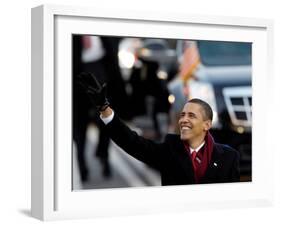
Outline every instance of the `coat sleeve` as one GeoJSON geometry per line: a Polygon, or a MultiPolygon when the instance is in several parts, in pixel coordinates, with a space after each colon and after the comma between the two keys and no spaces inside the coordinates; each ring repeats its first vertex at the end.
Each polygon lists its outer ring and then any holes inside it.
{"type": "Polygon", "coordinates": [[[132,156],[137,159],[155,168],[159,169],[161,165],[162,159],[164,158],[163,154],[164,150],[164,143],[157,143],[151,140],[143,138],[144,137],[139,136],[136,132],[132,130],[115,115],[112,121],[105,126],[105,128],[109,136],[119,147],[132,156]]]}

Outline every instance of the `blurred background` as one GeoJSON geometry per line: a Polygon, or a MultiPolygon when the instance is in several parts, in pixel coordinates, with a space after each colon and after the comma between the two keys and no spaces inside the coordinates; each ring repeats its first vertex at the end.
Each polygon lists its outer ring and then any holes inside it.
{"type": "Polygon", "coordinates": [[[240,152],[240,166],[241,174],[240,181],[252,181],[252,154],[251,150],[252,136],[252,47],[251,43],[211,41],[201,40],[182,40],[147,38],[136,38],[103,36],[73,35],[72,41],[73,103],[72,115],[73,121],[73,189],[88,189],[151,186],[161,186],[160,177],[158,172],[128,155],[124,152],[109,139],[104,131],[99,129],[98,113],[92,108],[87,96],[76,81],[76,77],[81,71],[93,72],[100,81],[108,83],[108,97],[113,108],[128,126],[144,137],[160,142],[167,133],[178,133],[179,129],[177,124],[180,111],[187,100],[193,98],[201,98],[210,104],[214,113],[213,125],[211,132],[217,142],[228,144],[240,152]]]}

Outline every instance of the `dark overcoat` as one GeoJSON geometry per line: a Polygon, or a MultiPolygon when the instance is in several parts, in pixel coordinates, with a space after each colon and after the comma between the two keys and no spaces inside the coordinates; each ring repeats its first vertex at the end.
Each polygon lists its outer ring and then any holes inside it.
{"type": "MultiPolygon", "coordinates": [[[[179,135],[171,134],[166,135],[164,142],[160,143],[157,143],[151,140],[146,139],[140,136],[123,123],[117,116],[114,116],[113,120],[105,126],[108,133],[113,141],[125,151],[132,156],[154,168],[158,169],[161,175],[162,185],[175,185],[194,184],[195,182],[193,167],[189,153],[187,152],[179,135]]],[[[221,144],[215,143],[212,155],[211,161],[203,178],[199,183],[212,183],[235,182],[239,182],[239,153],[229,146],[221,144]]]]}

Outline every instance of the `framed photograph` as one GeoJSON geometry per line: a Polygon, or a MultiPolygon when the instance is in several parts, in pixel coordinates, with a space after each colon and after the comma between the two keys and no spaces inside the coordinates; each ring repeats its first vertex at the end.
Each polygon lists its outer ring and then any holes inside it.
{"type": "MultiPolygon", "coordinates": [[[[50,220],[185,211],[199,209],[252,207],[273,204],[273,178],[269,176],[273,171],[273,151],[270,147],[268,110],[271,103],[263,93],[271,94],[273,79],[272,69],[273,53],[273,21],[262,19],[189,15],[93,9],[67,6],[43,5],[32,9],[32,190],[31,215],[42,220],[50,220]],[[166,155],[167,143],[166,134],[179,137],[185,142],[174,149],[192,150],[191,138],[187,138],[189,147],[185,145],[186,130],[193,130],[196,124],[182,123],[187,101],[201,99],[211,107],[212,115],[208,129],[213,138],[204,138],[202,157],[196,157],[198,164],[180,160],[184,172],[189,166],[194,175],[191,180],[173,162],[174,155],[166,155]],[[107,98],[115,114],[107,123],[95,107],[97,100],[92,98],[88,85],[92,82],[93,76],[100,88],[107,83],[107,98]],[[214,161],[203,154],[217,148],[227,149],[227,153],[237,153],[237,159],[224,157],[225,161],[214,161]],[[153,160],[136,151],[148,146],[164,151],[153,160]],[[131,133],[149,143],[131,146],[131,133]],[[211,166],[216,169],[217,175],[205,180],[211,166]],[[207,165],[204,171],[197,173],[197,164],[207,165]],[[102,134],[113,128],[114,123],[118,133],[102,134]],[[119,139],[119,134],[124,134],[125,138],[119,139]],[[215,142],[226,144],[218,147],[215,142]],[[85,85],[85,77],[91,80],[85,85]]],[[[184,158],[191,159],[188,152],[184,158]]]]}

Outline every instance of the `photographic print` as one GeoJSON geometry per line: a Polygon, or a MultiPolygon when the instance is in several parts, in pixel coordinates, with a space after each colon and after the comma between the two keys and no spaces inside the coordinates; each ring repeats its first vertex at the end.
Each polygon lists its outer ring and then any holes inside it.
{"type": "Polygon", "coordinates": [[[73,83],[72,107],[73,139],[73,189],[85,189],[194,184],[206,183],[251,182],[252,100],[252,43],[236,42],[147,38],[83,35],[72,35],[73,83]],[[111,109],[124,125],[106,126],[101,118],[101,112],[96,106],[96,96],[86,93],[95,86],[94,78],[102,85],[106,85],[106,97],[111,109]],[[208,129],[198,127],[197,122],[204,116],[202,122],[207,122],[204,101],[209,106],[212,114],[208,129]],[[193,161],[191,149],[198,154],[193,161]],[[199,111],[189,107],[189,105],[199,106],[199,111]],[[185,117],[183,113],[196,114],[185,117]],[[190,129],[186,133],[185,128],[190,129]]]}

